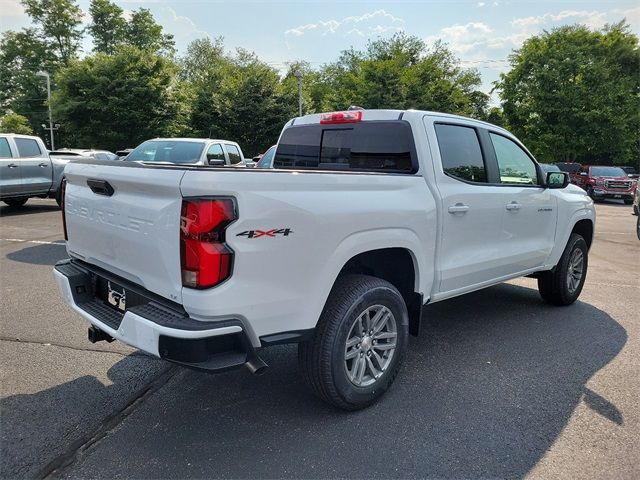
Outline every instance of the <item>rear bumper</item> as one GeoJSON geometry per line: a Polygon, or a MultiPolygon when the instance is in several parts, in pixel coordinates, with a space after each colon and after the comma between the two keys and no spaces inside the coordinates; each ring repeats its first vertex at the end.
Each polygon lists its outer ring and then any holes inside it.
{"type": "MultiPolygon", "coordinates": [[[[174,307],[145,294],[143,289],[138,288],[134,293],[146,301],[128,309],[123,313],[109,306],[94,295],[96,277],[101,276],[86,265],[66,260],[55,265],[53,272],[61,294],[65,301],[78,313],[86,319],[96,328],[114,338],[157,357],[192,368],[214,372],[223,371],[247,364],[251,370],[255,371],[266,366],[258,357],[240,321],[234,319],[211,322],[204,322],[191,319],[179,306],[174,307]]],[[[126,281],[118,279],[119,284],[129,287],[126,281]]]]}

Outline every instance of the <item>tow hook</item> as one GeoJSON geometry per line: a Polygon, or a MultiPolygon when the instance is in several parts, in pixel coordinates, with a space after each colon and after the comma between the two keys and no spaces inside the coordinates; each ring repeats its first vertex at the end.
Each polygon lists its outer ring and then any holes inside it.
{"type": "Polygon", "coordinates": [[[254,353],[250,353],[245,364],[245,365],[252,374],[257,375],[262,375],[267,370],[268,366],[258,355],[254,353]]]}
{"type": "Polygon", "coordinates": [[[92,343],[96,343],[100,341],[106,341],[110,343],[114,341],[114,338],[109,335],[105,332],[93,326],[88,328],[88,340],[92,343]]]}

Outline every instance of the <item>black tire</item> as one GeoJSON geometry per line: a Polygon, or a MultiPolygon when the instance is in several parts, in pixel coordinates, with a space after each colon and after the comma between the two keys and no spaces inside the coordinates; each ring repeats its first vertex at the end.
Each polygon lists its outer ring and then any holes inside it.
{"type": "Polygon", "coordinates": [[[632,205],[633,203],[633,199],[624,199],[624,204],[627,205],[632,205]]]}
{"type": "Polygon", "coordinates": [[[636,227],[636,231],[638,239],[640,240],[640,216],[637,217],[636,227]]]}
{"type": "Polygon", "coordinates": [[[588,263],[588,247],[583,237],[577,234],[572,233],[563,253],[559,261],[554,270],[543,272],[538,276],[538,287],[541,297],[549,304],[561,306],[566,306],[575,302],[579,296],[584,285],[587,273],[588,263]],[[583,262],[581,275],[577,284],[572,290],[569,285],[570,263],[576,250],[581,250],[583,262]]]}
{"type": "Polygon", "coordinates": [[[60,207],[61,209],[62,205],[62,195],[61,197],[62,191],[62,183],[61,183],[57,190],[55,197],[55,200],[59,208],[60,207]]]}
{"type": "Polygon", "coordinates": [[[3,202],[9,206],[14,208],[24,206],[28,200],[28,198],[12,198],[10,199],[4,199],[3,202]]]}
{"type": "MultiPolygon", "coordinates": [[[[345,275],[336,281],[321,315],[312,340],[298,344],[298,357],[304,381],[314,394],[326,402],[338,408],[351,411],[365,408],[373,403],[388,390],[397,375],[407,348],[408,336],[408,315],[406,305],[401,295],[395,287],[388,282],[378,278],[364,275],[345,275]],[[369,309],[375,309],[379,307],[385,308],[392,313],[396,328],[395,349],[381,375],[375,379],[369,374],[372,385],[358,386],[350,379],[347,371],[346,348],[348,337],[357,326],[357,319],[369,309]]],[[[368,359],[364,358],[366,372],[368,359]]],[[[364,349],[358,344],[355,348],[364,349]]],[[[378,367],[382,365],[376,361],[378,367]]],[[[370,339],[374,337],[361,337],[370,339]]]]}

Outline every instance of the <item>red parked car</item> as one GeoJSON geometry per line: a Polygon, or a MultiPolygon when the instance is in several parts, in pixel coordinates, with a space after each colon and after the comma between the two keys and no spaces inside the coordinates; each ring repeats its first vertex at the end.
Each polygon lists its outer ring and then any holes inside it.
{"type": "Polygon", "coordinates": [[[636,181],[628,177],[627,173],[621,167],[584,165],[578,175],[572,175],[572,181],[575,179],[576,184],[586,190],[590,197],[595,200],[603,200],[608,198],[621,199],[628,205],[632,204],[637,185],[636,181]]]}

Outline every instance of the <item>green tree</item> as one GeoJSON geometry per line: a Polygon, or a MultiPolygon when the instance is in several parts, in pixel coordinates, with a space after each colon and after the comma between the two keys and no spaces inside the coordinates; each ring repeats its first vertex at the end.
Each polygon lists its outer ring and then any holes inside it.
{"type": "Polygon", "coordinates": [[[532,150],[542,161],[577,161],[585,163],[625,163],[638,161],[640,132],[640,51],[638,47],[638,37],[630,32],[628,25],[621,22],[597,32],[580,25],[561,27],[530,38],[510,56],[511,70],[502,76],[496,86],[500,93],[505,118],[510,127],[532,150]]]}
{"type": "Polygon", "coordinates": [[[173,35],[163,33],[163,27],[156,23],[154,17],[148,9],[140,8],[132,13],[131,18],[128,23],[125,36],[127,43],[141,49],[166,54],[173,54],[175,49],[175,43],[173,39],[173,35]]]}
{"type": "Polygon", "coordinates": [[[80,43],[83,33],[81,26],[82,11],[74,0],[21,0],[26,12],[37,27],[37,33],[45,43],[56,55],[59,62],[66,65],[72,58],[76,57],[80,47],[80,43]]]}
{"type": "Polygon", "coordinates": [[[12,112],[0,117],[0,133],[11,133],[28,135],[32,135],[33,131],[29,124],[28,119],[24,116],[12,112]]]}
{"type": "Polygon", "coordinates": [[[130,46],[122,46],[113,56],[99,53],[81,60],[72,61],[69,66],[61,69],[56,76],[57,88],[53,97],[54,110],[64,127],[68,141],[81,148],[99,147],[113,150],[136,145],[147,139],[159,136],[175,136],[185,133],[188,113],[185,109],[189,101],[182,84],[177,79],[177,65],[165,57],[130,46]]]}
{"type": "Polygon", "coordinates": [[[400,33],[390,38],[371,41],[365,51],[347,50],[342,52],[337,61],[323,67],[320,74],[320,81],[328,86],[321,104],[322,109],[342,109],[354,104],[367,108],[410,108],[441,111],[483,117],[489,97],[479,90],[480,76],[477,71],[460,68],[458,60],[444,44],[437,42],[430,48],[419,38],[400,33]]]}
{"type": "Polygon", "coordinates": [[[52,71],[57,67],[50,51],[45,43],[38,38],[35,31],[31,29],[26,29],[20,32],[7,31],[3,33],[0,42],[0,111],[4,112],[10,110],[27,117],[33,130],[38,131],[40,125],[47,117],[46,96],[46,88],[43,78],[34,75],[40,70],[52,71]]]}
{"type": "Polygon", "coordinates": [[[92,22],[88,29],[92,36],[94,46],[93,48],[94,52],[101,52],[109,54],[113,54],[118,46],[125,42],[127,31],[127,22],[123,15],[123,10],[116,4],[108,0],[92,0],[89,8],[89,12],[91,16],[92,22]]]}

